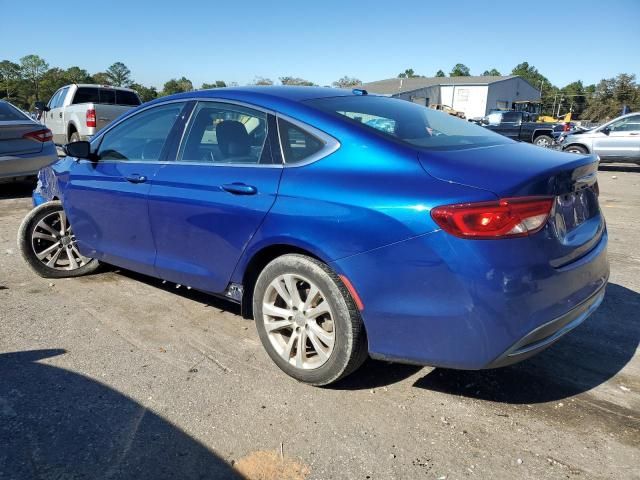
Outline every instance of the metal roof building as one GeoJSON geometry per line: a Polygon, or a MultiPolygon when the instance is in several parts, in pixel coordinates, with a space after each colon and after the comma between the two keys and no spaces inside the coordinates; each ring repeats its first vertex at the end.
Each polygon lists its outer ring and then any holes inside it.
{"type": "Polygon", "coordinates": [[[434,104],[441,104],[449,106],[455,110],[464,112],[467,118],[483,117],[492,109],[510,109],[515,101],[540,100],[540,91],[519,76],[461,76],[459,77],[430,77],[394,78],[366,83],[361,87],[372,93],[392,96],[427,106],[434,104]]]}

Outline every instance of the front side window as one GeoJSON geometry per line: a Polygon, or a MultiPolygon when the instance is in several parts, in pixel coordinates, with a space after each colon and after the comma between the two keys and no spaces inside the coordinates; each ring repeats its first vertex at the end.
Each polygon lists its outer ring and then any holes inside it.
{"type": "Polygon", "coordinates": [[[635,115],[613,122],[609,127],[609,131],[614,132],[623,132],[640,131],[640,115],[635,115]]]}
{"type": "Polygon", "coordinates": [[[208,163],[231,164],[237,163],[248,164],[271,163],[269,149],[265,147],[268,130],[266,113],[238,105],[212,102],[199,102],[193,112],[178,154],[178,161],[198,163],[208,163]]]}
{"type": "Polygon", "coordinates": [[[454,117],[448,114],[427,108],[408,101],[386,97],[367,95],[357,96],[341,96],[309,100],[305,103],[321,110],[347,119],[353,123],[411,145],[426,149],[450,149],[509,143],[513,141],[485,128],[454,117]],[[381,129],[367,123],[367,115],[385,119],[386,127],[381,129]]]}
{"type": "Polygon", "coordinates": [[[143,161],[158,161],[168,136],[183,108],[185,103],[173,103],[145,110],[125,120],[104,134],[97,153],[100,160],[143,161]]]}
{"type": "Polygon", "coordinates": [[[280,138],[286,164],[295,164],[307,160],[313,155],[323,149],[325,143],[310,133],[291,123],[280,118],[278,121],[278,126],[280,138]]]}

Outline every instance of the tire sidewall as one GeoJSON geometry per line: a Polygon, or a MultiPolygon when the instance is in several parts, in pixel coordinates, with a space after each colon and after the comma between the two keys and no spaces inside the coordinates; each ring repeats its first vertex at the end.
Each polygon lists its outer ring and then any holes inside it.
{"type": "Polygon", "coordinates": [[[92,259],[83,266],[74,270],[57,270],[47,266],[40,261],[33,250],[32,243],[32,234],[36,224],[43,218],[53,213],[63,210],[62,204],[58,201],[52,201],[40,205],[29,212],[20,225],[17,238],[17,242],[21,255],[25,261],[35,273],[44,278],[63,278],[74,277],[84,275],[93,271],[98,267],[98,260],[92,259]]]}
{"type": "Polygon", "coordinates": [[[345,297],[327,267],[304,256],[291,254],[279,257],[267,265],[259,276],[254,289],[253,302],[254,319],[259,336],[264,347],[268,354],[280,369],[297,380],[314,385],[325,385],[341,377],[347,368],[354,348],[353,328],[351,322],[353,309],[349,308],[348,301],[352,300],[345,297]],[[298,274],[311,280],[316,284],[329,304],[333,314],[335,333],[335,341],[333,350],[328,360],[320,367],[308,370],[299,369],[290,364],[278,354],[272,345],[264,326],[262,307],[264,295],[268,286],[275,277],[289,273],[298,274]]]}
{"type": "Polygon", "coordinates": [[[548,148],[553,145],[553,138],[546,135],[540,135],[534,140],[534,144],[539,147],[548,148]],[[545,140],[545,144],[543,144],[537,143],[541,140],[545,140]]]}

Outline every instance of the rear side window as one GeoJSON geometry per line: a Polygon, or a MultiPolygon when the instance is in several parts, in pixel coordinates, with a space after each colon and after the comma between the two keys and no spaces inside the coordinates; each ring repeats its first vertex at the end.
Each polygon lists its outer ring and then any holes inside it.
{"type": "Polygon", "coordinates": [[[9,104],[5,102],[0,102],[0,121],[21,121],[27,118],[23,113],[16,108],[9,104]]]}
{"type": "Polygon", "coordinates": [[[502,122],[505,123],[516,123],[520,121],[521,119],[521,114],[518,112],[504,112],[502,118],[502,122]]]}
{"type": "Polygon", "coordinates": [[[325,145],[323,141],[299,127],[287,121],[280,118],[278,122],[279,133],[286,164],[294,164],[307,160],[315,154],[321,151],[325,145]]]}

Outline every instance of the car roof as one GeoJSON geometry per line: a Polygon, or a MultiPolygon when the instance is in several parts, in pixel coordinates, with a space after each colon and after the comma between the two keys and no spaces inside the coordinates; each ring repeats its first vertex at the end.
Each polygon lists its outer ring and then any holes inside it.
{"type": "Polygon", "coordinates": [[[231,87],[206,90],[202,90],[191,92],[192,94],[201,95],[206,92],[210,92],[215,96],[232,95],[236,93],[240,93],[253,94],[259,96],[267,96],[290,100],[299,101],[321,98],[354,95],[352,90],[327,87],[289,86],[246,86],[244,87],[231,87]]]}

